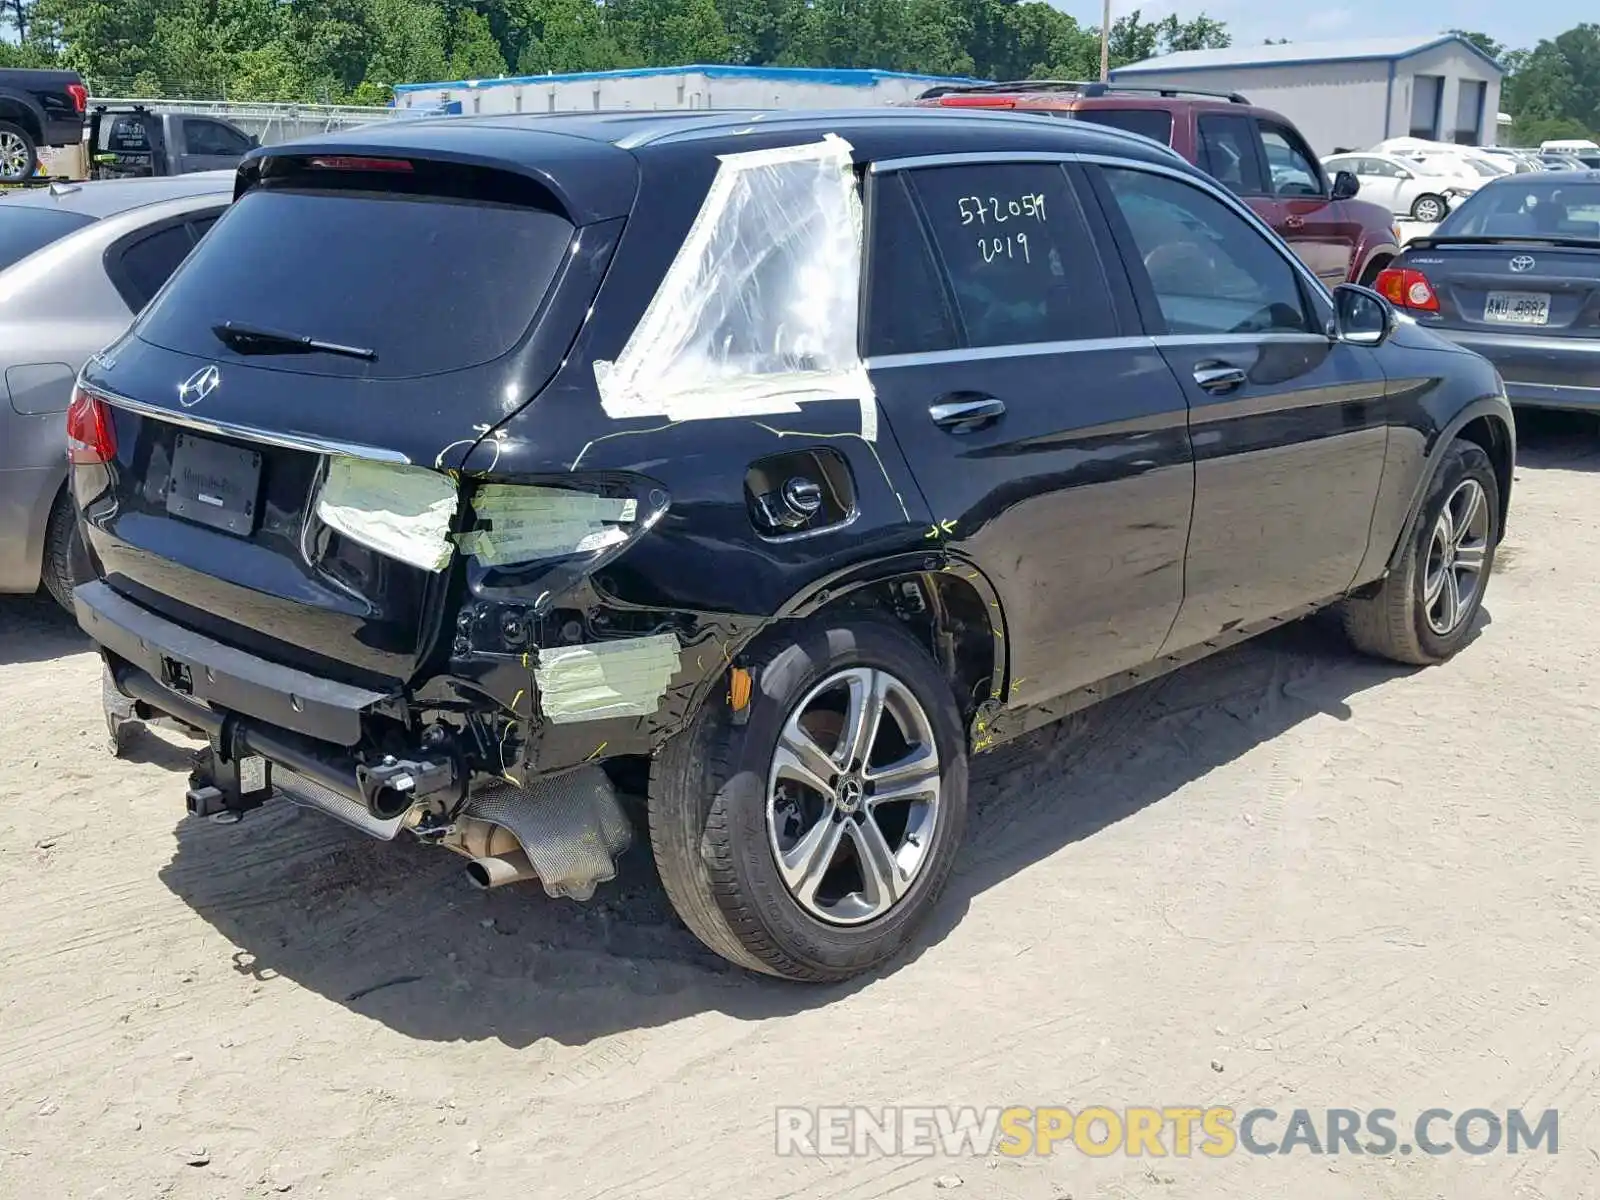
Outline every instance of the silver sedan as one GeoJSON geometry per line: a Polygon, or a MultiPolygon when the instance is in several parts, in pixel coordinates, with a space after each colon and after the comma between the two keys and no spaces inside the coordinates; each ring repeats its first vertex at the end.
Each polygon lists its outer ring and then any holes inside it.
{"type": "Polygon", "coordinates": [[[57,600],[70,607],[76,522],[67,492],[64,419],[77,373],[87,359],[120,336],[231,201],[234,173],[221,171],[166,178],[55,185],[0,192],[0,592],[31,593],[43,583],[57,600]]]}

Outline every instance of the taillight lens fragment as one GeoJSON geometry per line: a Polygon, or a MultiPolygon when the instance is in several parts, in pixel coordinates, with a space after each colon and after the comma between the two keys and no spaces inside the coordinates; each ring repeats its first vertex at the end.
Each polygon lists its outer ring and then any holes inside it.
{"type": "Polygon", "coordinates": [[[109,407],[101,398],[79,386],[75,391],[66,417],[67,450],[69,462],[75,465],[102,465],[114,459],[117,451],[115,428],[109,407]]]}

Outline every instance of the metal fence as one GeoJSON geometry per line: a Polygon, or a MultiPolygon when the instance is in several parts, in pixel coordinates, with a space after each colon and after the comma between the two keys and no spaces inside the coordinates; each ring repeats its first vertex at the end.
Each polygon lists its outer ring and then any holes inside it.
{"type": "Polygon", "coordinates": [[[264,145],[272,145],[311,135],[403,118],[432,115],[420,109],[281,103],[166,99],[123,99],[95,96],[90,105],[141,105],[154,112],[177,112],[219,117],[258,137],[264,145]]]}

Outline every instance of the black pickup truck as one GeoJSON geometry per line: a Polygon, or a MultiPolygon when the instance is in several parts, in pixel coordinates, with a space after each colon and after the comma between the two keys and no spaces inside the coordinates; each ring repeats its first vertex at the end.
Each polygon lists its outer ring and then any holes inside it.
{"type": "Polygon", "coordinates": [[[38,166],[38,147],[75,145],[82,140],[89,95],[78,72],[60,70],[0,69],[0,184],[30,179],[38,166]]]}

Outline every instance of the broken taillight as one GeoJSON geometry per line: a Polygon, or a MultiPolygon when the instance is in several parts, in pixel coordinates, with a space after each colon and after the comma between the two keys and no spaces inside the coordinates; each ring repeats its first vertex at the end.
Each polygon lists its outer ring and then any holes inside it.
{"type": "Polygon", "coordinates": [[[102,465],[115,458],[117,448],[115,430],[109,406],[95,394],[80,387],[75,390],[66,417],[67,449],[69,462],[75,465],[102,465]]]}
{"type": "Polygon", "coordinates": [[[1431,312],[1439,312],[1439,301],[1431,283],[1423,273],[1413,269],[1387,268],[1380,273],[1375,281],[1375,289],[1392,303],[1400,307],[1431,312]]]}

